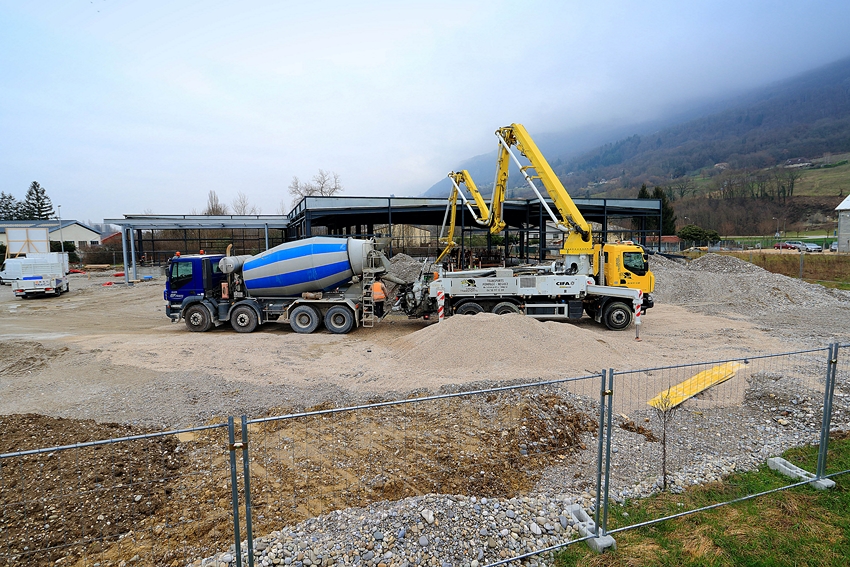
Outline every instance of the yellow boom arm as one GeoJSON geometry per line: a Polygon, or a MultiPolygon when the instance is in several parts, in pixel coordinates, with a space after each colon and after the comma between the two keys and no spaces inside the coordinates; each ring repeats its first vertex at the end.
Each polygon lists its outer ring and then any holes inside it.
{"type": "Polygon", "coordinates": [[[456,222],[456,208],[458,195],[462,199],[464,204],[469,210],[477,224],[490,227],[490,231],[494,233],[500,232],[505,226],[503,222],[497,228],[492,224],[493,218],[491,211],[467,170],[463,170],[459,172],[449,172],[448,177],[452,180],[453,186],[447,207],[443,225],[443,231],[448,226],[448,231],[444,238],[442,229],[439,242],[446,246],[436,260],[438,264],[456,244],[453,239],[456,222]],[[464,184],[472,196],[479,213],[475,211],[461,188],[464,184]]]}
{"type": "Polygon", "coordinates": [[[540,200],[541,204],[560,230],[566,234],[561,254],[583,254],[592,252],[592,242],[590,225],[586,221],[529,134],[521,124],[513,124],[499,129],[495,132],[499,139],[498,166],[492,206],[494,219],[492,223],[501,222],[501,214],[506,193],[509,163],[511,159],[515,162],[529,185],[540,200]],[[534,179],[539,179],[553,200],[561,218],[557,218],[542,196],[534,183],[534,179]],[[510,149],[514,145],[522,155],[528,159],[530,165],[522,165],[510,149]],[[534,170],[534,176],[528,173],[529,168],[534,170]]]}

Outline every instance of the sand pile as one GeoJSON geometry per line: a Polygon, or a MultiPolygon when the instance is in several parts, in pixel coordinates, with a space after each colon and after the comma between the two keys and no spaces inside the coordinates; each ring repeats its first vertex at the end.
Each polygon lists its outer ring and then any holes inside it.
{"type": "Polygon", "coordinates": [[[589,362],[618,356],[616,351],[595,332],[573,324],[561,322],[544,322],[518,314],[497,315],[488,313],[481,313],[471,316],[456,315],[393,341],[389,346],[396,351],[393,357],[418,368],[428,369],[441,368],[456,368],[505,372],[513,375],[526,369],[535,367],[562,368],[565,375],[574,375],[589,362]]]}

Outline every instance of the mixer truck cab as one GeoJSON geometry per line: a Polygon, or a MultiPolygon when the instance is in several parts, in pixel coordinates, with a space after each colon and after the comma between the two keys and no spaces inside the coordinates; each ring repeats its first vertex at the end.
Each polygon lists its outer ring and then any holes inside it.
{"type": "Polygon", "coordinates": [[[224,255],[200,255],[176,256],[171,259],[168,265],[166,287],[163,298],[171,305],[175,303],[181,305],[188,299],[201,298],[214,295],[216,291],[221,289],[221,282],[226,280],[219,268],[219,262],[224,255]]]}
{"type": "Polygon", "coordinates": [[[182,316],[187,316],[187,325],[190,321],[189,313],[190,309],[198,326],[208,327],[214,320],[212,314],[199,312],[199,308],[210,312],[221,297],[221,283],[226,279],[219,267],[219,262],[224,256],[220,254],[212,255],[203,254],[182,256],[177,254],[168,262],[166,285],[164,296],[166,302],[166,314],[176,323],[182,316]]]}

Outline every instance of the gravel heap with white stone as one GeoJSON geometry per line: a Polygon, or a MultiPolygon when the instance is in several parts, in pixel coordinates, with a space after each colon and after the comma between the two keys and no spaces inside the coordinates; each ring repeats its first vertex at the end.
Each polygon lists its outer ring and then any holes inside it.
{"type": "MultiPolygon", "coordinates": [[[[254,540],[255,563],[264,566],[276,565],[315,566],[339,565],[398,566],[426,565],[437,567],[459,566],[474,567],[556,546],[577,536],[579,527],[567,507],[575,503],[588,510],[592,505],[591,494],[494,499],[430,494],[392,502],[383,502],[364,508],[353,508],[330,513],[254,540]]],[[[235,548],[195,564],[205,566],[227,566],[234,560],[235,548]]],[[[548,552],[528,558],[526,565],[552,565],[548,552]]],[[[242,553],[247,554],[244,541],[242,553]]]]}

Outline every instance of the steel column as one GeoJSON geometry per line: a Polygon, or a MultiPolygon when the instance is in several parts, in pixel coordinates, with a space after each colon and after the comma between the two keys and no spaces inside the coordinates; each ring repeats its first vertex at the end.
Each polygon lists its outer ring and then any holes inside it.
{"type": "MultiPolygon", "coordinates": [[[[130,232],[131,260],[133,280],[138,280],[137,273],[136,257],[135,246],[135,240],[134,231],[131,227],[130,232]]],[[[125,264],[125,276],[127,276],[127,267],[125,264]]]]}
{"type": "Polygon", "coordinates": [[[122,227],[121,231],[122,239],[122,250],[124,270],[124,276],[125,282],[128,286],[132,285],[129,279],[128,260],[127,247],[127,228],[122,227]]]}

